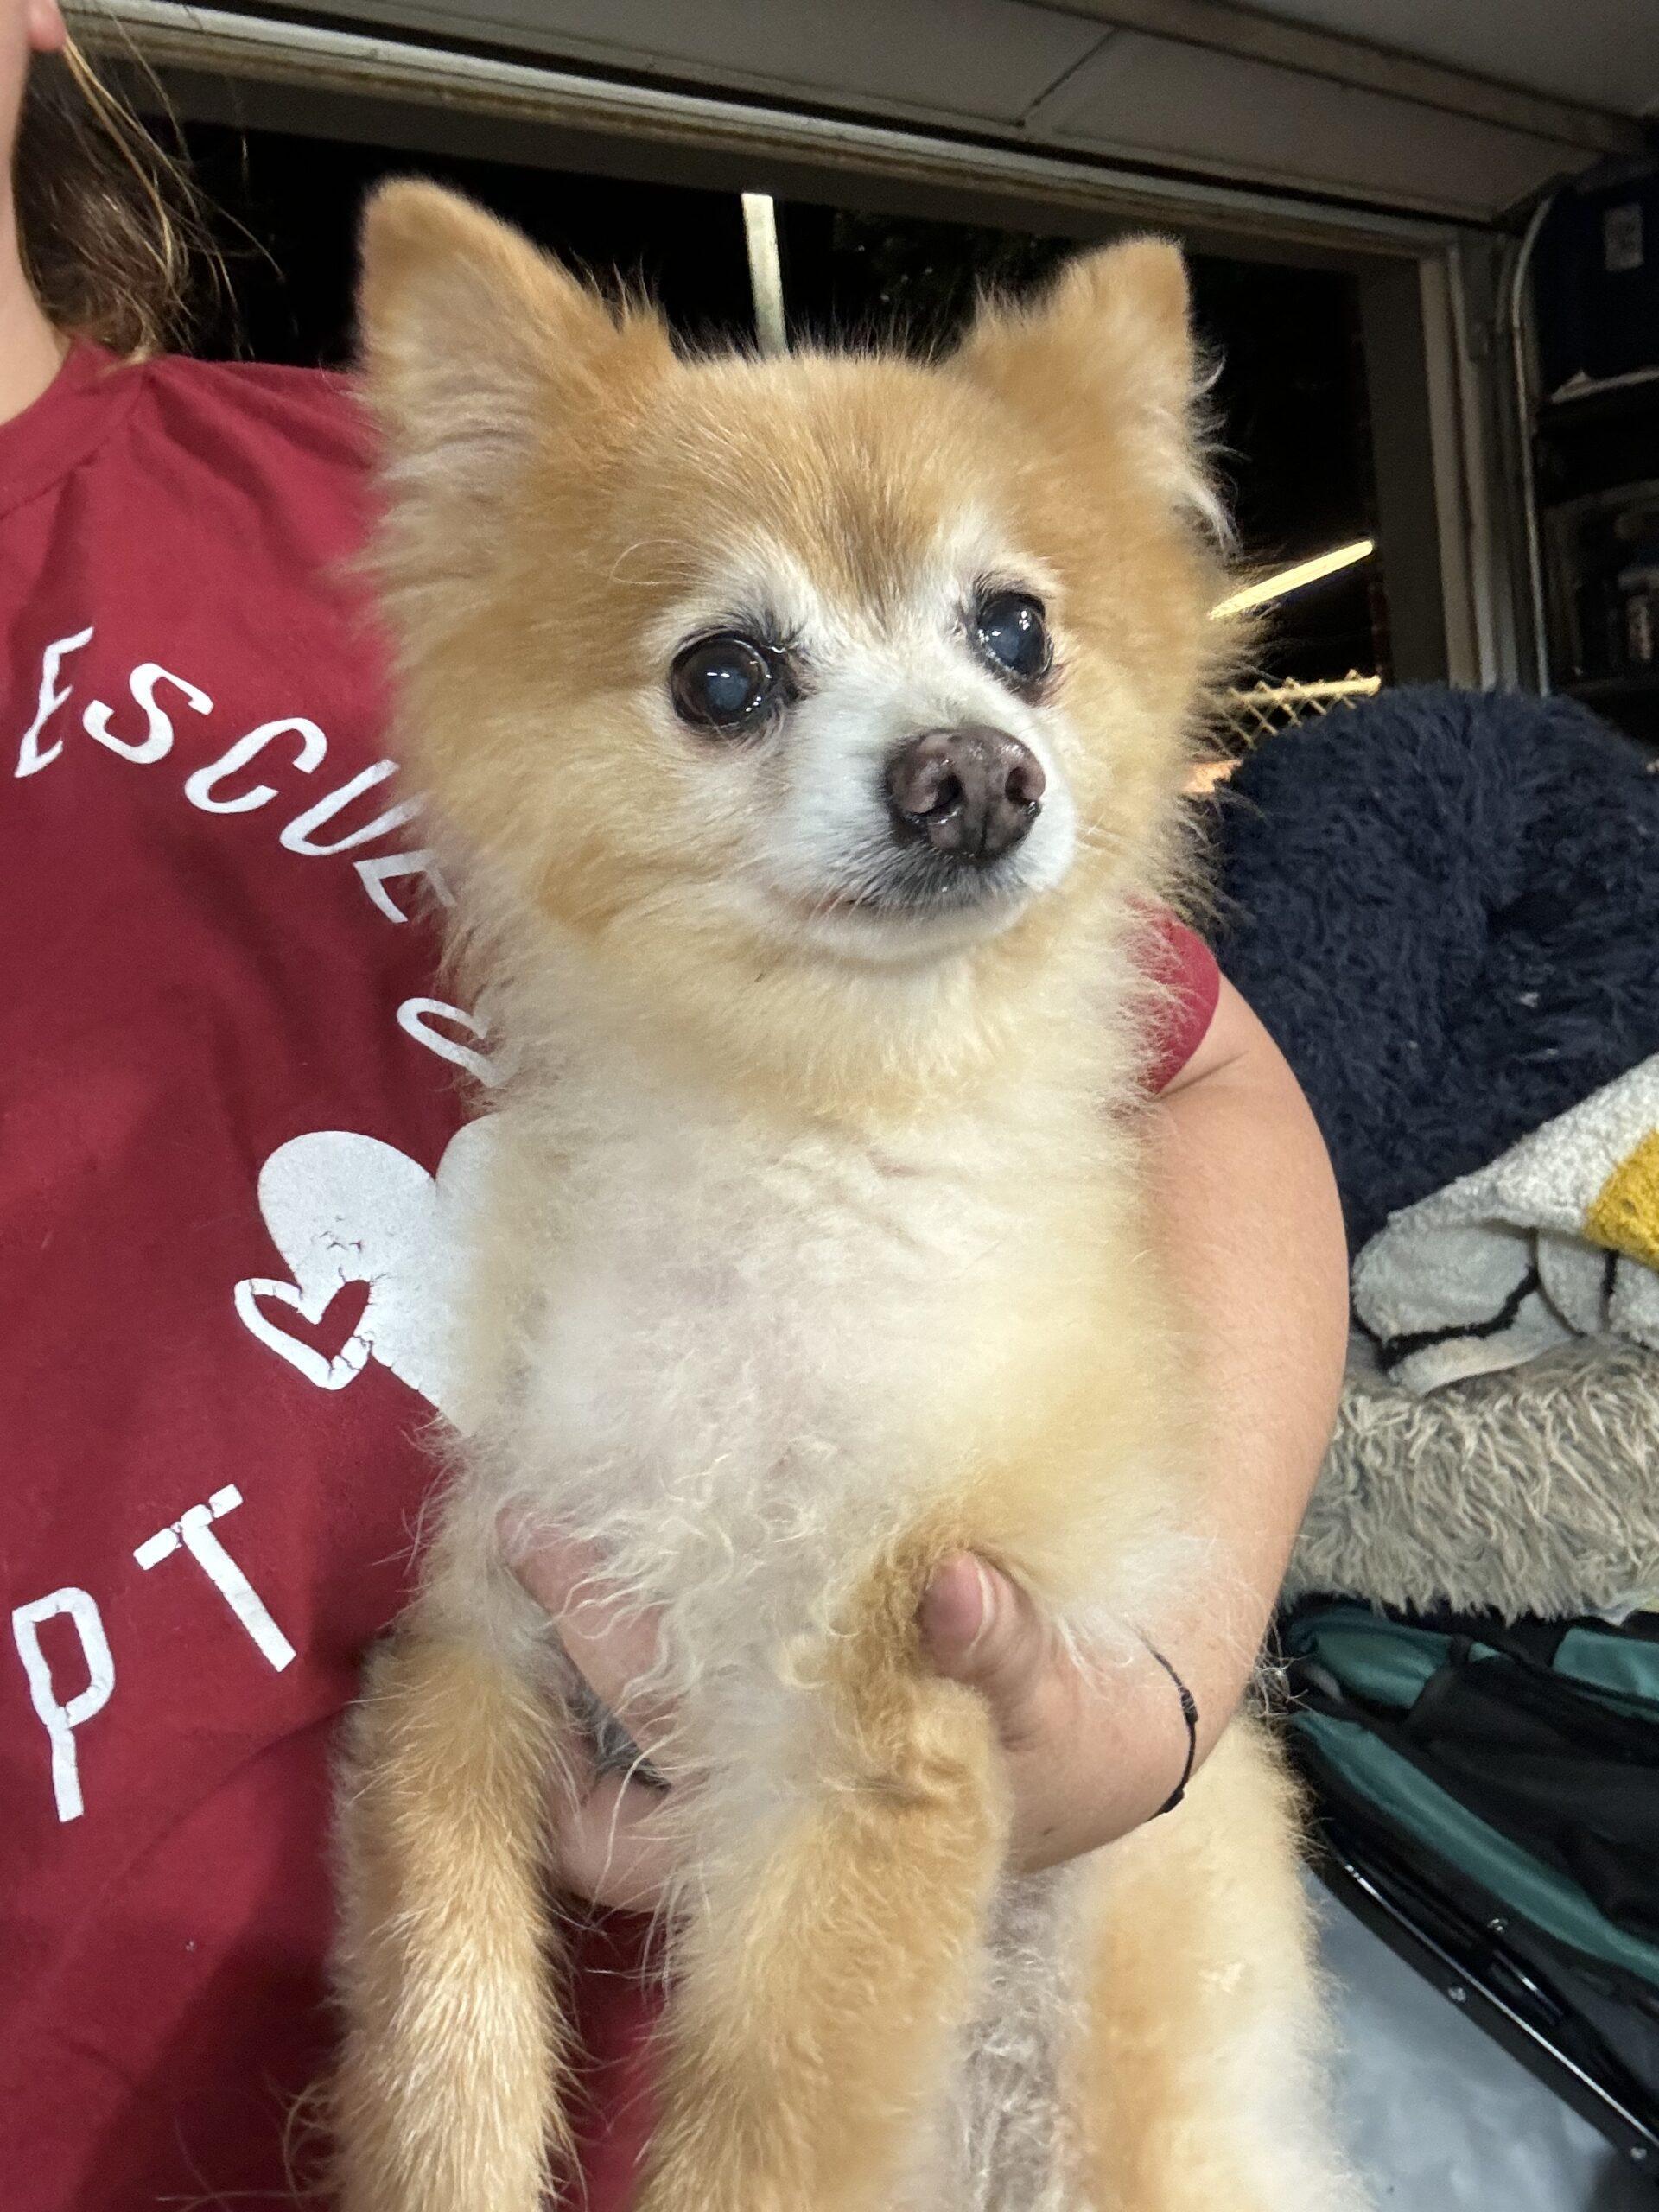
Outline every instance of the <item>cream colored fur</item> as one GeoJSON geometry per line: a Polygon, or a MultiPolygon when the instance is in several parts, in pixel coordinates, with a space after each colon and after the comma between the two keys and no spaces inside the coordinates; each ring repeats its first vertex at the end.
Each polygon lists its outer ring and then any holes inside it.
{"type": "Polygon", "coordinates": [[[677,1715],[661,1758],[683,1812],[686,1876],[665,1916],[671,1983],[643,2212],[1331,2212],[1351,2201],[1322,2139],[1311,1988],[1287,1795],[1264,1744],[1240,1724],[1171,1818],[1060,1874],[1012,1876],[1001,1763],[982,1701],[921,1664],[914,1610],[932,1565],[956,1547],[991,1557],[1031,1591],[1056,1633],[1109,1674],[1176,1566],[1194,1567],[1183,1509],[1206,1432],[1141,1213],[1136,1121],[1139,900],[1166,887],[1185,737],[1210,648],[1184,286],[1173,253],[1143,245],[1087,261],[1033,315],[988,311],[954,363],[676,361],[652,317],[611,313],[487,218],[422,187],[397,187],[371,212],[364,282],[368,385],[386,436],[390,512],[377,563],[400,655],[405,744],[461,894],[458,951],[517,1070],[496,1096],[493,1195],[477,1247],[468,1424],[419,1604],[370,1686],[343,1800],[346,2054],[335,2100],[345,2212],[530,2212],[565,2154],[556,1935],[539,1827],[582,1710],[543,1622],[506,1570],[503,1530],[580,1537],[662,1630],[654,1693],[677,1715]],[[1029,745],[1048,777],[1043,813],[992,897],[947,913],[885,904],[884,759],[907,734],[993,717],[1029,745]],[[761,737],[726,746],[676,723],[664,671],[681,641],[738,616],[776,626],[802,664],[799,698],[761,737]],[[1017,698],[973,649],[962,611],[986,577],[1041,593],[1058,639],[1052,681],[1017,698]]]}

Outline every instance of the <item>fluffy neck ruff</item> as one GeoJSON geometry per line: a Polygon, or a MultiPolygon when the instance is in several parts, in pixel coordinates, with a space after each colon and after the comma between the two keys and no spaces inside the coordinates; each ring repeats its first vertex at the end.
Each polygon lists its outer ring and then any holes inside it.
{"type": "Polygon", "coordinates": [[[570,1084],[581,1066],[629,1071],[654,1090],[678,1084],[706,1102],[790,1131],[807,1128],[869,1141],[964,1112],[996,1112],[1012,1091],[1089,1100],[1091,1110],[1128,1103],[1135,1080],[1146,988],[1133,957],[1137,912],[1126,899],[1082,914],[1066,900],[1035,909],[1002,937],[923,963],[863,968],[834,958],[734,949],[723,931],[700,930],[695,914],[664,914],[660,923],[580,935],[536,913],[499,877],[486,883],[474,874],[462,904],[472,922],[455,956],[514,1071],[509,1098],[570,1084]]]}

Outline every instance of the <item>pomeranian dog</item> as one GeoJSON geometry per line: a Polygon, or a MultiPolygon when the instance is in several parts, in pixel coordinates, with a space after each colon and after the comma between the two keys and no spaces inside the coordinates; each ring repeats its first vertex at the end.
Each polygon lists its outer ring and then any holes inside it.
{"type": "Polygon", "coordinates": [[[1034,307],[988,306],[950,357],[680,358],[649,308],[608,305],[506,227],[434,187],[394,183],[367,213],[361,307],[366,392],[384,440],[385,515],[372,561],[397,654],[402,744],[455,893],[455,951],[512,1069],[498,1093],[469,1302],[466,1427],[417,1602],[372,1670],[343,1785],[345,2051],[334,2101],[346,2212],[536,2212],[569,2153],[558,1913],[548,1873],[558,1779],[590,1736],[592,1702],[510,1569],[505,1529],[591,1546],[606,1584],[657,1619],[686,1871],[664,1914],[667,1994],[641,2212],[1319,2212],[1351,2201],[1323,2133],[1315,2006],[1287,1789],[1262,1734],[1236,1720],[1171,1816],[1057,1872],[1013,1870],[1002,1760],[983,1699],[931,1673],[918,1650],[918,1599],[942,1558],[977,1552],[1028,1592],[1056,1637],[1108,1671],[1173,1576],[1205,1572],[1182,1527],[1207,1425],[1143,1218],[1136,1105],[1148,1004],[1137,954],[1148,904],[1170,893],[1187,735],[1217,646],[1211,497],[1198,452],[1185,277],[1173,247],[1141,240],[1082,257],[1034,307]]]}

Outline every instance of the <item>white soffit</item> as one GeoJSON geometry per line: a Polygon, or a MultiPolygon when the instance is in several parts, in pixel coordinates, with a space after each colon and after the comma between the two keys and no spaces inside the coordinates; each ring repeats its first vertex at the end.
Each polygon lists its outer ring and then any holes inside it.
{"type": "Polygon", "coordinates": [[[1098,45],[1100,27],[1089,20],[1014,0],[294,0],[280,13],[326,15],[333,20],[435,30],[537,55],[600,63],[645,74],[788,96],[865,111],[1014,126],[1046,91],[1098,45]]]}
{"type": "Polygon", "coordinates": [[[1179,158],[1198,170],[1479,218],[1510,207],[1555,172],[1584,167],[1589,157],[1577,147],[1270,63],[1128,30],[1110,33],[1090,60],[1046,100],[1033,123],[1051,140],[1141,160],[1179,158]]]}
{"type": "Polygon", "coordinates": [[[1522,86],[1613,114],[1659,115],[1659,0],[1255,0],[1262,13],[1436,62],[1498,83],[1522,86]]]}
{"type": "MultiPolygon", "coordinates": [[[[1562,36],[1562,0],[1270,0],[1269,9],[1245,10],[1214,0],[289,0],[266,1],[245,22],[407,35],[548,67],[591,71],[597,77],[761,103],[779,126],[790,114],[896,124],[1077,162],[1109,161],[1223,183],[1475,222],[1494,219],[1551,181],[1643,144],[1637,122],[1605,105],[1611,86],[1643,98],[1646,29],[1659,44],[1659,0],[1572,0],[1572,37],[1562,36]]],[[[191,15],[148,0],[99,0],[116,19],[191,15]]]]}

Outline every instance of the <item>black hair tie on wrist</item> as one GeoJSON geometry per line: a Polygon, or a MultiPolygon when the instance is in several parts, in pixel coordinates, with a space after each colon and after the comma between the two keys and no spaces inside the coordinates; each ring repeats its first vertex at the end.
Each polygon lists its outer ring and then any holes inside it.
{"type": "Polygon", "coordinates": [[[1182,1774],[1175,1789],[1151,1817],[1160,1817],[1173,1810],[1183,1800],[1197,1760],[1198,1708],[1190,1690],[1164,1654],[1142,1637],[1144,1647],[1176,1688],[1187,1733],[1187,1749],[1182,1774]]]}

